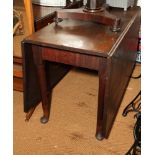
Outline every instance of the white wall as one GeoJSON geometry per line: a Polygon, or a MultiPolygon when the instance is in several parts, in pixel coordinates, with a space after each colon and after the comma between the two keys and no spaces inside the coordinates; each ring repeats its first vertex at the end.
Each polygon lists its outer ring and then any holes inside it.
{"type": "Polygon", "coordinates": [[[66,6],[66,0],[32,0],[33,3],[47,6],[66,6]]]}
{"type": "Polygon", "coordinates": [[[138,0],[137,5],[137,6],[141,6],[141,0],[138,0]]]}

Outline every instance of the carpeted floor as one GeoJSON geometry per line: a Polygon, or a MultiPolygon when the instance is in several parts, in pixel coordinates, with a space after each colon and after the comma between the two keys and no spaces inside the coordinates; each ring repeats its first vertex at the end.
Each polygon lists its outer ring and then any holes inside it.
{"type": "MultiPolygon", "coordinates": [[[[131,146],[133,142],[133,128],[135,121],[134,117],[134,113],[129,113],[126,118],[122,116],[122,112],[125,107],[133,98],[138,92],[140,88],[140,79],[131,79],[127,89],[116,119],[109,138],[108,140],[98,141],[95,137],[96,116],[97,106],[98,78],[97,73],[86,70],[82,70],[77,68],[70,71],[59,83],[53,90],[52,106],[50,119],[48,123],[44,125],[40,123],[39,119],[42,114],[41,104],[37,107],[32,117],[28,123],[24,121],[25,117],[25,113],[23,111],[23,93],[14,91],[14,118],[13,116],[14,124],[13,132],[14,134],[14,155],[124,155],[131,146]]],[[[140,72],[140,66],[137,66],[133,74],[137,76],[140,72]]]]}

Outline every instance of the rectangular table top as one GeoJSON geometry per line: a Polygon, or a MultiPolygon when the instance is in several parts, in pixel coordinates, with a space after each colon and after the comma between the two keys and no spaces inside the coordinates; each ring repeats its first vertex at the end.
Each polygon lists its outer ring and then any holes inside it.
{"type": "Polygon", "coordinates": [[[42,46],[50,47],[75,52],[93,55],[107,57],[111,54],[112,54],[113,50],[118,43],[123,37],[130,27],[140,11],[139,7],[134,7],[125,12],[122,10],[118,9],[114,9],[109,13],[111,13],[121,18],[121,30],[118,32],[113,32],[111,31],[109,26],[93,22],[92,22],[77,20],[66,19],[56,25],[53,23],[38,31],[31,35],[26,38],[25,38],[24,42],[35,44],[42,46]]]}

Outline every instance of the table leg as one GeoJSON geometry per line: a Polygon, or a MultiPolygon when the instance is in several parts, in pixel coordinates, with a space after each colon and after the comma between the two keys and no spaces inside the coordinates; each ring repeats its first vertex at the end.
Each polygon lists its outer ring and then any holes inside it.
{"type": "Polygon", "coordinates": [[[99,84],[98,99],[98,103],[97,118],[97,123],[96,134],[96,138],[99,140],[103,140],[105,137],[105,118],[106,120],[105,115],[105,105],[104,101],[105,93],[105,88],[106,78],[105,74],[106,72],[105,68],[105,64],[101,64],[100,67],[98,75],[99,73],[99,84]]]}
{"type": "Polygon", "coordinates": [[[50,93],[47,88],[47,84],[45,72],[45,67],[43,63],[42,65],[38,65],[37,67],[37,71],[39,79],[40,91],[41,91],[42,103],[43,111],[43,115],[40,120],[42,124],[43,123],[47,123],[49,119],[50,109],[50,100],[51,96],[50,98],[50,93]]]}
{"type": "Polygon", "coordinates": [[[38,76],[39,86],[41,95],[43,112],[43,116],[40,119],[41,123],[47,123],[49,119],[50,112],[51,98],[51,93],[48,89],[47,80],[45,70],[45,64],[42,58],[42,52],[41,48],[36,47],[38,46],[34,46],[32,47],[33,53],[33,57],[37,72],[38,76]]]}
{"type": "Polygon", "coordinates": [[[36,107],[35,105],[34,107],[33,107],[27,112],[25,121],[28,122],[32,115],[36,107]]]}

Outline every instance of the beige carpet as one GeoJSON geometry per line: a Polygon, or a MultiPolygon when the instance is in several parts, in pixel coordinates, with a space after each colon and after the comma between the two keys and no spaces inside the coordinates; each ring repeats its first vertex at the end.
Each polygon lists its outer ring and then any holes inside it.
{"type": "MultiPolygon", "coordinates": [[[[39,119],[42,114],[41,103],[37,108],[29,122],[24,121],[25,117],[25,113],[23,111],[23,93],[14,91],[14,118],[13,116],[14,124],[14,155],[124,155],[133,143],[133,128],[135,121],[134,117],[134,113],[130,113],[127,117],[122,117],[122,112],[125,107],[133,98],[137,94],[140,89],[140,79],[136,80],[131,79],[127,89],[116,119],[109,138],[110,139],[101,141],[96,140],[95,135],[97,101],[98,83],[98,78],[97,73],[85,70],[77,69],[72,69],[64,78],[54,89],[53,94],[51,114],[50,119],[48,123],[44,125],[40,123],[39,119]]],[[[140,66],[137,66],[134,72],[134,75],[138,75],[140,72],[140,66]]]]}

